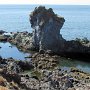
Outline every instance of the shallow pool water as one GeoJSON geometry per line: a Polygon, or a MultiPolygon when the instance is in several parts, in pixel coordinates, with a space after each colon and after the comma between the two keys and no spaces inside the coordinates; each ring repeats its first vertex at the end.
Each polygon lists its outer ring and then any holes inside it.
{"type": "Polygon", "coordinates": [[[60,58],[60,60],[59,67],[65,70],[70,70],[71,67],[75,67],[81,70],[82,71],[89,73],[90,73],[90,63],[88,62],[81,61],[79,60],[75,60],[63,58],[60,58]]]}
{"type": "Polygon", "coordinates": [[[16,48],[13,44],[12,46],[9,42],[4,43],[0,42],[0,48],[1,46],[0,51],[0,56],[4,58],[10,58],[11,57],[18,60],[25,60],[27,58],[24,58],[30,55],[29,53],[25,53],[21,51],[18,50],[17,47],[16,48]]]}

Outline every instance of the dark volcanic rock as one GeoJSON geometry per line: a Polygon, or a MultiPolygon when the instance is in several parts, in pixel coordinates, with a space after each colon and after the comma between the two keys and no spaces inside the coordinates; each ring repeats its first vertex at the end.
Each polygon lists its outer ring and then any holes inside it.
{"type": "MultiPolygon", "coordinates": [[[[75,52],[75,56],[79,55],[82,56],[84,52],[84,55],[88,54],[86,53],[90,54],[90,47],[87,47],[89,42],[89,41],[86,43],[87,45],[86,47],[85,43],[84,44],[74,40],[68,41],[65,40],[60,33],[60,29],[61,29],[65,21],[66,20],[62,17],[57,16],[53,11],[50,7],[50,9],[46,9],[45,7],[40,6],[36,8],[35,9],[32,13],[31,12],[30,19],[31,26],[33,29],[32,43],[31,46],[32,48],[36,48],[39,49],[40,53],[43,51],[51,50],[53,52],[57,54],[68,56],[72,56],[73,58],[75,52]]],[[[84,39],[85,42],[87,39],[84,39]]]]}
{"type": "Polygon", "coordinates": [[[57,16],[53,11],[51,8],[47,9],[45,7],[39,6],[41,7],[35,8],[35,10],[31,13],[30,18],[31,27],[33,28],[32,44],[32,47],[37,48],[39,48],[39,50],[52,50],[54,52],[62,51],[64,47],[65,41],[62,37],[61,33],[60,35],[60,30],[62,27],[65,21],[66,20],[62,17],[57,16]]]}
{"type": "Polygon", "coordinates": [[[32,70],[30,69],[34,68],[32,64],[28,61],[18,61],[18,64],[22,70],[32,70]]]}
{"type": "Polygon", "coordinates": [[[6,31],[0,30],[0,34],[4,34],[5,32],[6,31]]]}

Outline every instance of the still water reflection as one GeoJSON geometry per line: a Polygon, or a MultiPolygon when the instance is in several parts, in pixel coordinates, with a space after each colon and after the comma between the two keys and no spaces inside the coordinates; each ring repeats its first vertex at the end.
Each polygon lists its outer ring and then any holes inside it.
{"type": "Polygon", "coordinates": [[[25,56],[26,58],[29,54],[30,53],[25,53],[18,50],[17,47],[14,46],[7,42],[5,43],[0,43],[0,48],[1,46],[0,51],[0,56],[4,58],[8,58],[11,57],[18,60],[25,60],[25,56]]]}
{"type": "Polygon", "coordinates": [[[72,67],[75,67],[85,72],[90,73],[90,63],[88,62],[81,61],[77,60],[68,59],[64,58],[60,58],[60,60],[59,67],[60,67],[65,70],[69,70],[71,66],[72,67]]]}

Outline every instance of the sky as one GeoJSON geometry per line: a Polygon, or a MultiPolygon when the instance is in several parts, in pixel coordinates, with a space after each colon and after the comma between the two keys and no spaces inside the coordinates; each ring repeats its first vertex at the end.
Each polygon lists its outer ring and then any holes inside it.
{"type": "Polygon", "coordinates": [[[90,5],[90,0],[0,0],[0,4],[42,4],[40,5],[45,4],[58,4],[65,5],[63,4],[68,5],[90,5]]]}

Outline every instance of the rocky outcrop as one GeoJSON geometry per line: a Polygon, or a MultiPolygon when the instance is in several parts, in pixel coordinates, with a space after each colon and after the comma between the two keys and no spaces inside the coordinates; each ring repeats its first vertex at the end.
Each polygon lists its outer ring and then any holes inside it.
{"type": "Polygon", "coordinates": [[[40,50],[52,50],[54,52],[62,51],[64,49],[65,41],[62,37],[61,33],[60,35],[60,30],[62,27],[65,21],[66,20],[62,17],[57,16],[53,11],[51,8],[47,9],[44,7],[41,6],[36,8],[35,9],[30,15],[30,20],[31,26],[33,29],[32,44],[32,45],[34,48],[38,48],[40,50]]]}
{"type": "Polygon", "coordinates": [[[60,33],[60,29],[61,29],[65,21],[66,20],[62,17],[57,16],[53,11],[51,8],[47,9],[45,7],[39,6],[40,7],[36,7],[34,11],[30,14],[30,20],[31,26],[33,29],[32,44],[32,46],[31,47],[39,49],[39,51],[43,51],[41,50],[45,51],[50,50],[55,53],[58,54],[66,56],[71,56],[69,57],[78,56],[85,56],[85,58],[89,58],[87,57],[88,55],[86,54],[89,54],[90,57],[90,47],[88,47],[84,44],[74,40],[68,41],[65,40],[60,33]]]}
{"type": "Polygon", "coordinates": [[[45,7],[39,6],[41,7],[35,8],[35,9],[30,16],[30,20],[31,26],[33,29],[33,30],[32,34],[27,32],[19,32],[12,34],[12,37],[8,40],[12,43],[18,46],[18,47],[22,49],[22,48],[26,50],[35,50],[39,51],[43,50],[47,51],[45,50],[51,50],[56,53],[57,52],[62,51],[64,48],[65,44],[65,40],[63,39],[61,33],[60,35],[60,30],[62,27],[65,21],[66,20],[62,17],[57,16],[53,11],[51,8],[47,9],[45,7]]]}
{"type": "Polygon", "coordinates": [[[77,39],[77,40],[66,41],[62,36],[60,33],[60,29],[61,29],[65,21],[66,20],[62,17],[57,16],[53,11],[51,8],[47,9],[45,7],[41,6],[40,6],[36,8],[35,9],[30,15],[30,20],[31,26],[33,30],[32,33],[24,32],[18,32],[13,34],[12,37],[9,38],[9,42],[10,42],[16,45],[22,50],[25,51],[35,50],[36,52],[36,50],[40,52],[41,53],[43,53],[49,50],[54,53],[57,54],[64,56],[78,58],[78,57],[82,58],[85,57],[85,59],[88,58],[90,58],[90,40],[89,42],[86,38],[82,40],[77,39]]]}

